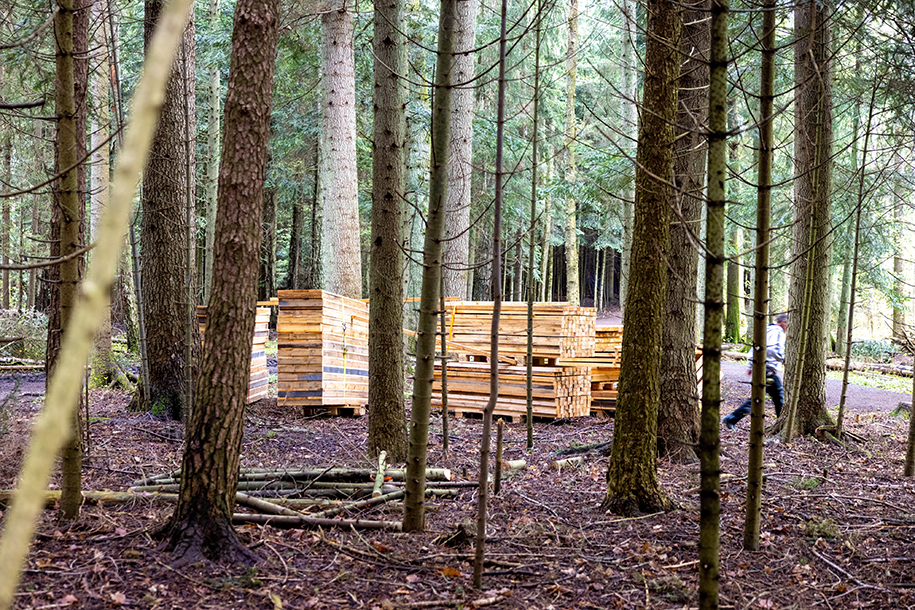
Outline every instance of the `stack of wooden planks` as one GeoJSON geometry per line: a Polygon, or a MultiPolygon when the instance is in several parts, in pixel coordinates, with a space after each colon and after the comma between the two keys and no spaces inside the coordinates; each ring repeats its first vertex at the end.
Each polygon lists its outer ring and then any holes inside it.
{"type": "Polygon", "coordinates": [[[336,413],[351,412],[358,415],[363,413],[368,400],[368,304],[363,301],[351,299],[320,290],[278,291],[279,309],[277,328],[278,338],[278,404],[302,407],[305,411],[320,409],[336,413]]]}
{"type": "MultiPolygon", "coordinates": [[[[596,329],[595,338],[595,348],[593,356],[582,358],[569,358],[559,360],[558,364],[569,366],[581,366],[590,367],[591,373],[591,411],[599,415],[609,415],[615,412],[620,374],[622,347],[623,326],[603,326],[596,329]]],[[[696,349],[696,366],[697,384],[701,384],[702,378],[702,350],[696,349]]]]}
{"type": "MultiPolygon", "coordinates": [[[[532,416],[549,418],[582,416],[588,414],[590,393],[590,384],[587,368],[544,366],[533,366],[532,371],[532,416]]],[[[457,362],[449,364],[447,369],[448,407],[458,415],[481,412],[487,403],[490,392],[490,364],[477,362],[457,362]]],[[[526,394],[527,367],[500,364],[498,372],[499,378],[499,393],[494,414],[501,417],[520,418],[526,416],[527,403],[526,394]]],[[[441,407],[441,365],[436,365],[433,384],[432,405],[441,407]]]]}
{"type": "MultiPolygon", "coordinates": [[[[534,302],[533,333],[533,353],[535,357],[550,359],[583,357],[593,354],[596,314],[594,308],[574,307],[562,302],[534,302]]],[[[452,301],[446,303],[446,329],[449,343],[456,347],[452,350],[460,353],[463,347],[469,355],[473,349],[478,353],[489,353],[493,302],[452,301]]],[[[526,356],[527,346],[528,307],[526,302],[503,302],[499,321],[499,355],[523,361],[526,356]]]]}
{"type": "MultiPolygon", "coordinates": [[[[594,348],[595,310],[591,308],[573,307],[566,303],[534,303],[532,376],[533,396],[533,416],[549,418],[586,416],[590,412],[590,368],[579,366],[556,365],[558,358],[590,356],[594,348]]],[[[448,302],[446,306],[447,351],[460,361],[447,364],[448,407],[459,415],[482,412],[490,393],[490,365],[488,361],[493,302],[448,302]]],[[[526,302],[507,302],[502,304],[499,328],[499,394],[494,415],[506,417],[520,417],[526,414],[526,367],[528,308],[526,302]]],[[[441,406],[441,366],[437,365],[434,376],[432,406],[441,406]]]]}
{"type": "MultiPolygon", "coordinates": [[[[247,403],[251,404],[267,397],[269,386],[269,375],[266,356],[266,343],[268,336],[268,328],[270,317],[270,307],[257,307],[255,325],[252,342],[252,351],[247,403]]],[[[201,335],[205,334],[207,306],[197,306],[198,329],[201,335]]]]}

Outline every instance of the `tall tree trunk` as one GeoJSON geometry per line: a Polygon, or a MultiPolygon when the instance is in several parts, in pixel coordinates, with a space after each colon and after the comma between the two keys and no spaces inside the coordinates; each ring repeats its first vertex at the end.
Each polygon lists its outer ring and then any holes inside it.
{"type": "Polygon", "coordinates": [[[236,6],[226,109],[225,145],[220,171],[213,282],[202,359],[195,393],[196,406],[189,418],[187,443],[183,460],[178,504],[170,520],[168,545],[175,553],[174,565],[185,565],[204,559],[233,562],[255,562],[257,557],[241,545],[231,524],[237,483],[250,362],[251,338],[254,326],[259,251],[273,79],[278,32],[278,3],[274,0],[240,0],[236,6]]]}
{"type": "MultiPolygon", "coordinates": [[[[94,242],[97,238],[101,213],[108,206],[109,198],[110,167],[108,139],[110,131],[109,120],[109,79],[106,27],[108,16],[108,4],[106,0],[95,0],[92,12],[95,22],[103,25],[96,30],[94,45],[100,66],[92,75],[92,104],[91,157],[91,238],[94,242]]],[[[109,314],[103,321],[96,336],[95,347],[91,361],[92,383],[96,385],[107,384],[111,377],[112,366],[111,317],[111,308],[109,314]]]]}
{"type": "Polygon", "coordinates": [[[719,477],[720,473],[719,446],[719,423],[721,396],[720,369],[723,312],[723,268],[725,257],[724,231],[727,166],[726,160],[727,112],[728,0],[712,0],[711,50],[710,57],[707,236],[705,308],[703,346],[703,378],[702,407],[699,444],[700,448],[700,522],[699,551],[699,610],[717,610],[718,604],[720,517],[719,477]]]}
{"type": "Polygon", "coordinates": [[[327,291],[357,300],[362,297],[362,280],[356,156],[355,70],[353,47],[353,19],[352,8],[347,2],[335,2],[321,15],[324,55],[324,70],[323,155],[321,182],[324,200],[322,258],[327,291]]]}
{"type": "MultiPolygon", "coordinates": [[[[832,151],[831,34],[832,2],[805,0],[795,7],[795,83],[797,94],[795,105],[795,215],[792,256],[795,260],[791,267],[788,310],[794,314],[788,325],[785,371],[786,396],[796,393],[797,407],[796,420],[798,433],[812,435],[819,426],[833,422],[826,409],[825,374],[826,341],[829,319],[828,265],[830,260],[832,151]],[[804,329],[801,317],[806,285],[808,258],[813,263],[811,307],[808,326],[804,329]],[[803,358],[804,366],[798,379],[795,373],[795,363],[802,357],[799,351],[803,332],[809,336],[803,358]],[[814,249],[812,257],[807,255],[809,247],[814,249]],[[811,239],[811,232],[815,232],[817,239],[811,239]]],[[[773,431],[782,430],[791,409],[783,409],[781,416],[773,427],[773,431]]]]}
{"type": "MultiPolygon", "coordinates": [[[[638,72],[636,50],[636,34],[637,30],[636,11],[637,2],[633,0],[622,0],[622,51],[621,55],[622,69],[622,127],[625,139],[623,149],[631,159],[635,159],[638,134],[637,99],[638,81],[637,76],[638,72]]],[[[627,185],[622,194],[622,203],[623,245],[621,255],[621,264],[619,298],[621,314],[624,316],[627,298],[632,244],[632,232],[634,212],[635,188],[635,168],[633,163],[631,180],[627,180],[627,185]]]]}
{"type": "Polygon", "coordinates": [[[760,72],[759,146],[758,165],[756,250],[753,316],[753,353],[758,356],[754,358],[752,374],[750,446],[748,458],[747,488],[743,548],[752,551],[759,550],[763,472],[764,412],[766,377],[767,329],[766,321],[769,308],[769,265],[771,210],[772,173],[774,149],[773,122],[774,107],[776,0],[765,0],[763,7],[763,20],[761,37],[762,53],[760,72]]]}
{"type": "MultiPolygon", "coordinates": [[[[142,194],[141,247],[143,255],[142,291],[149,365],[149,400],[141,408],[176,420],[183,417],[186,405],[185,362],[186,273],[187,195],[186,122],[185,72],[179,57],[171,72],[154,140],[144,178],[142,194]]],[[[145,4],[144,41],[147,48],[162,8],[162,0],[147,0],[145,4]]],[[[188,32],[193,30],[193,24],[189,23],[183,44],[187,44],[188,32]]]]}
{"type": "Polygon", "coordinates": [[[444,267],[445,297],[466,298],[469,249],[469,234],[471,206],[471,191],[473,138],[475,55],[470,51],[474,50],[478,0],[456,0],[454,90],[452,95],[451,144],[446,231],[446,240],[444,246],[444,267]]]}
{"type": "Polygon", "coordinates": [[[643,110],[639,126],[632,260],[627,306],[625,310],[621,368],[612,452],[608,472],[608,488],[602,506],[618,514],[629,515],[670,509],[670,500],[660,486],[657,474],[657,423],[660,394],[660,377],[664,299],[666,291],[670,209],[673,193],[668,183],[673,180],[675,132],[679,70],[679,51],[681,20],[679,5],[669,0],[649,0],[643,110]]]}
{"type": "MultiPolygon", "coordinates": [[[[85,108],[88,68],[88,61],[85,57],[88,46],[89,2],[75,4],[67,0],[58,3],[59,12],[55,18],[55,39],[57,43],[56,112],[58,117],[56,166],[61,173],[54,192],[55,208],[52,216],[51,257],[71,255],[82,247],[84,238],[84,209],[82,197],[85,193],[85,166],[79,164],[86,150],[86,115],[85,108]]],[[[77,257],[51,268],[51,302],[46,363],[49,380],[56,365],[62,340],[76,302],[83,261],[77,257]]],[[[81,477],[82,457],[80,413],[78,409],[71,415],[72,434],[62,449],[60,519],[73,520],[78,516],[81,503],[81,477]]]]}
{"type": "Polygon", "coordinates": [[[451,134],[450,127],[455,40],[456,0],[441,0],[432,117],[432,139],[430,164],[429,203],[423,252],[422,290],[421,291],[413,400],[409,430],[406,496],[404,502],[403,531],[415,531],[424,529],[425,519],[424,503],[428,437],[436,339],[436,325],[439,298],[448,179],[451,134]]]}
{"type": "MultiPolygon", "coordinates": [[[[569,0],[567,23],[566,69],[567,73],[566,88],[565,111],[566,181],[574,192],[576,180],[576,169],[575,150],[577,134],[577,123],[575,111],[576,82],[577,78],[578,22],[578,0],[569,0]]],[[[565,201],[565,242],[566,264],[566,298],[572,306],[580,305],[579,265],[577,231],[577,205],[575,195],[569,194],[565,201]]]]}
{"type": "Polygon", "coordinates": [[[846,350],[846,331],[848,326],[849,312],[849,303],[851,299],[852,249],[849,245],[849,237],[852,233],[851,229],[845,232],[844,247],[844,252],[842,258],[842,266],[843,270],[839,292],[839,302],[835,348],[835,352],[839,354],[844,354],[846,350]]]}
{"type": "MultiPolygon", "coordinates": [[[[4,196],[0,199],[0,206],[2,210],[0,232],[0,264],[6,266],[11,263],[10,250],[11,198],[4,196]]],[[[4,195],[8,192],[13,182],[11,172],[11,150],[12,146],[10,133],[6,133],[3,137],[0,147],[0,157],[2,157],[2,189],[4,195]]],[[[10,277],[9,270],[4,268],[2,272],[2,278],[0,306],[4,309],[10,309],[10,277]]]]}
{"type": "Polygon", "coordinates": [[[405,149],[406,145],[405,82],[401,80],[406,64],[404,38],[398,25],[403,21],[403,0],[380,0],[375,4],[373,49],[375,59],[374,72],[375,84],[373,140],[373,171],[369,321],[369,401],[368,448],[370,456],[377,456],[384,450],[391,461],[403,462],[407,456],[406,414],[404,402],[404,379],[402,318],[403,314],[403,267],[401,215],[406,183],[405,149]]]}
{"type": "MultiPolygon", "coordinates": [[[[219,141],[221,136],[220,117],[221,119],[220,71],[218,65],[215,61],[210,65],[207,94],[207,146],[205,162],[206,166],[205,209],[205,248],[204,257],[205,265],[203,285],[204,294],[203,298],[204,304],[208,304],[211,290],[216,217],[219,163],[219,141]]],[[[219,22],[220,0],[209,0],[208,17],[213,27],[219,22]]]]}
{"type": "Polygon", "coordinates": [[[700,412],[695,369],[696,308],[690,305],[697,288],[698,254],[693,244],[697,238],[703,203],[707,149],[704,134],[707,130],[709,66],[710,27],[708,17],[711,0],[698,0],[684,9],[680,49],[682,56],[677,120],[678,130],[674,164],[674,178],[677,191],[674,202],[679,204],[679,213],[672,220],[670,236],[669,275],[665,298],[658,439],[659,456],[678,462],[693,462],[697,458],[696,445],[699,436],[700,412]]]}

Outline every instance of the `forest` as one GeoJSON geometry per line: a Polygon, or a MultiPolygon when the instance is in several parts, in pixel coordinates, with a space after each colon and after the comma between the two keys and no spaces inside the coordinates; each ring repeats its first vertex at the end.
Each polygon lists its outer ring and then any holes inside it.
{"type": "Polygon", "coordinates": [[[911,506],[915,470],[913,249],[915,12],[908,3],[750,0],[627,0],[605,3],[450,0],[364,4],[335,0],[145,0],[59,0],[46,6],[7,2],[0,17],[0,445],[0,609],[67,607],[543,608],[912,607],[911,506]],[[750,417],[739,427],[732,413],[745,400],[750,417]],[[766,398],[783,387],[772,419],[766,398]]]}

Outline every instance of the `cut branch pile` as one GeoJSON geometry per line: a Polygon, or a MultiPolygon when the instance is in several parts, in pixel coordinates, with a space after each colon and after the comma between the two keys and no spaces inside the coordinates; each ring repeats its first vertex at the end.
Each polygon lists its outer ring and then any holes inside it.
{"type": "MultiPolygon", "coordinates": [[[[271,470],[255,469],[245,470],[240,473],[235,503],[256,513],[235,513],[232,519],[234,524],[253,523],[268,524],[278,527],[340,526],[367,529],[384,529],[400,531],[402,523],[398,522],[345,518],[341,516],[402,499],[405,494],[406,469],[387,469],[384,460],[379,460],[379,468],[375,470],[365,469],[335,468],[292,470],[271,470]],[[380,495],[372,495],[375,490],[380,491],[380,495]]],[[[175,502],[180,486],[180,472],[172,472],[136,481],[124,496],[136,498],[149,497],[175,502]]],[[[426,471],[426,480],[438,483],[436,487],[426,487],[426,496],[456,496],[458,486],[475,486],[476,482],[453,482],[450,470],[431,468],[426,471]]],[[[102,501],[117,501],[109,498],[98,498],[102,501]]]]}

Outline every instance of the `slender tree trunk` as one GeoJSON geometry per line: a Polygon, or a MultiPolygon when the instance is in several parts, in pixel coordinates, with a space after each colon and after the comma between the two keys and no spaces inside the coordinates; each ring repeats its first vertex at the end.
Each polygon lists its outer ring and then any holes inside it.
{"type": "Polygon", "coordinates": [[[704,135],[707,130],[709,69],[708,58],[710,41],[709,0],[698,0],[684,9],[680,49],[682,56],[677,120],[678,134],[675,151],[674,177],[677,190],[674,201],[679,204],[678,214],[672,219],[670,238],[669,275],[665,300],[661,378],[661,393],[658,426],[658,456],[680,462],[692,462],[697,458],[696,446],[699,434],[700,412],[695,369],[697,310],[690,303],[697,289],[698,254],[693,244],[698,237],[706,176],[707,147],[704,135]]]}
{"type": "Polygon", "coordinates": [[[469,253],[469,231],[470,227],[473,137],[475,54],[470,52],[474,47],[478,0],[456,0],[454,91],[451,122],[452,135],[447,209],[446,236],[444,247],[444,276],[446,297],[466,298],[467,272],[469,253]]]}
{"type": "Polygon", "coordinates": [[[766,323],[769,305],[769,251],[773,154],[775,145],[773,134],[776,0],[766,0],[763,6],[762,49],[760,84],[759,139],[756,241],[758,245],[755,264],[756,276],[753,311],[753,349],[754,359],[752,373],[750,445],[748,460],[747,492],[743,548],[752,551],[759,550],[760,526],[761,518],[760,514],[763,480],[764,412],[766,378],[767,330],[766,323]]]}
{"type": "Polygon", "coordinates": [[[441,0],[432,118],[432,139],[430,164],[429,203],[423,252],[423,274],[420,304],[413,400],[409,430],[406,495],[404,502],[403,531],[423,531],[425,523],[425,475],[435,350],[436,323],[439,304],[440,277],[442,270],[442,258],[451,134],[450,129],[455,40],[456,0],[441,0]]]}
{"type": "MultiPolygon", "coordinates": [[[[550,277],[551,240],[553,231],[552,208],[552,197],[548,192],[544,199],[542,239],[541,270],[542,286],[540,301],[546,301],[551,300],[552,296],[550,277]]],[[[554,150],[552,146],[548,146],[547,151],[547,182],[551,184],[553,176],[553,162],[554,150]]]]}
{"type": "Polygon", "coordinates": [[[406,416],[404,398],[403,336],[402,331],[403,303],[402,204],[405,193],[406,102],[405,81],[401,80],[406,68],[404,39],[398,24],[403,23],[403,0],[380,0],[375,4],[373,49],[375,58],[374,73],[375,82],[373,152],[372,226],[369,301],[369,400],[368,447],[369,455],[374,457],[385,451],[392,462],[403,462],[407,456],[406,416]]]}
{"type": "MultiPolygon", "coordinates": [[[[622,51],[621,55],[622,69],[622,111],[623,123],[622,127],[625,139],[623,147],[630,159],[635,159],[638,133],[637,107],[638,73],[636,50],[636,34],[637,30],[636,11],[636,0],[622,0],[622,51]]],[[[627,300],[632,243],[632,231],[634,214],[635,186],[635,168],[633,162],[632,177],[622,194],[623,218],[623,246],[621,256],[621,265],[619,299],[621,315],[624,315],[627,300]]]]}
{"type": "Polygon", "coordinates": [[[725,257],[724,234],[726,183],[728,16],[729,6],[726,0],[712,0],[711,53],[709,99],[709,126],[707,242],[705,311],[703,346],[703,383],[700,439],[700,526],[699,549],[699,610],[714,610],[718,608],[720,498],[719,493],[720,462],[719,457],[719,421],[721,397],[720,368],[723,309],[723,269],[725,257]]]}
{"type": "MultiPolygon", "coordinates": [[[[11,264],[10,251],[11,199],[5,196],[0,201],[2,209],[0,232],[0,261],[5,266],[11,264]]],[[[2,189],[4,194],[9,191],[10,186],[13,182],[11,172],[11,137],[9,133],[3,136],[2,144],[0,144],[0,156],[2,156],[2,179],[3,185],[2,189]]],[[[2,269],[2,297],[0,305],[4,309],[10,309],[10,275],[8,269],[2,269]]]]}
{"type": "MultiPolygon", "coordinates": [[[[55,218],[57,222],[56,234],[52,223],[52,240],[51,257],[66,256],[82,248],[84,235],[84,209],[82,197],[85,193],[85,166],[78,166],[86,149],[86,114],[85,109],[88,68],[88,61],[85,57],[88,45],[89,3],[75,4],[67,0],[62,0],[58,5],[59,12],[55,18],[55,38],[57,45],[56,109],[58,118],[56,167],[61,171],[55,190],[55,218]]],[[[63,334],[68,326],[77,297],[82,268],[82,258],[76,257],[59,265],[51,273],[51,314],[49,318],[48,348],[46,360],[49,380],[53,373],[59,354],[63,334]]],[[[80,412],[77,408],[72,414],[71,424],[72,434],[62,449],[60,520],[69,521],[77,518],[82,501],[81,488],[82,453],[80,412]]]]}
{"type": "Polygon", "coordinates": [[[321,16],[324,45],[324,83],[323,140],[324,144],[321,182],[324,200],[322,257],[326,288],[330,292],[358,300],[362,295],[361,245],[360,240],[356,154],[355,71],[353,47],[353,16],[351,4],[335,1],[321,16]]]}
{"type": "Polygon", "coordinates": [[[256,306],[257,270],[266,169],[272,87],[278,32],[278,8],[276,0],[240,0],[236,6],[229,82],[227,91],[225,146],[219,181],[220,204],[217,215],[213,284],[202,358],[195,394],[197,404],[189,419],[178,504],[168,525],[169,547],[175,554],[173,565],[185,565],[207,558],[218,561],[255,562],[257,557],[241,545],[231,524],[237,484],[249,370],[251,342],[256,306]]]}
{"type": "MultiPolygon", "coordinates": [[[[566,69],[567,73],[565,111],[566,181],[574,192],[576,180],[576,169],[575,150],[577,134],[577,122],[575,112],[575,104],[577,73],[578,31],[578,0],[569,0],[567,23],[566,69]]],[[[577,233],[577,203],[574,195],[568,195],[565,201],[565,242],[566,264],[566,298],[572,306],[580,305],[579,263],[577,233]]]]}
{"type": "MultiPolygon", "coordinates": [[[[206,166],[206,178],[205,197],[206,207],[205,250],[204,255],[205,267],[203,284],[204,288],[203,302],[208,305],[211,289],[216,217],[219,163],[219,142],[221,135],[220,120],[221,116],[220,73],[219,67],[215,61],[209,66],[209,74],[207,94],[207,146],[205,162],[206,166]]],[[[220,0],[209,0],[208,18],[213,25],[218,23],[220,11],[220,0]]]]}
{"type": "MultiPolygon", "coordinates": [[[[492,420],[494,410],[498,400],[499,382],[498,368],[499,334],[500,315],[502,302],[498,284],[494,282],[493,310],[490,328],[490,393],[483,414],[483,423],[480,450],[480,464],[478,478],[478,510],[477,515],[473,580],[474,587],[478,590],[482,588],[482,573],[484,561],[487,502],[489,489],[488,485],[492,420]]],[[[493,251],[498,253],[501,249],[501,234],[503,195],[503,148],[505,119],[507,0],[501,0],[501,18],[497,105],[497,127],[496,146],[493,245],[493,251]]],[[[499,277],[499,258],[495,256],[493,278],[499,277]]],[[[499,483],[494,487],[497,493],[499,483]]],[[[502,457],[497,455],[497,460],[502,457]]]]}
{"type": "Polygon", "coordinates": [[[893,290],[894,296],[892,306],[892,337],[902,340],[906,335],[905,307],[908,301],[907,296],[908,291],[905,273],[906,256],[904,250],[905,234],[911,235],[911,229],[907,226],[905,208],[906,190],[901,181],[894,184],[894,206],[893,211],[895,230],[894,240],[893,271],[893,290]]]}
{"type": "Polygon", "coordinates": [[[670,500],[660,486],[657,474],[657,425],[660,382],[664,296],[666,291],[670,209],[673,193],[668,184],[673,180],[675,131],[679,69],[679,51],[681,20],[679,5],[667,0],[650,0],[648,4],[648,31],[645,64],[644,108],[639,125],[632,260],[627,306],[625,310],[621,368],[612,452],[608,472],[608,488],[602,506],[618,514],[629,515],[670,509],[670,500]]]}
{"type": "Polygon", "coordinates": [[[742,341],[740,330],[740,304],[742,297],[742,291],[740,285],[740,272],[739,259],[737,255],[740,249],[740,229],[732,223],[728,235],[729,251],[734,254],[728,258],[726,280],[726,295],[725,341],[738,343],[742,341]]]}
{"type": "MultiPolygon", "coordinates": [[[[91,183],[90,192],[92,208],[91,217],[91,240],[97,240],[101,212],[108,206],[110,169],[108,139],[110,130],[109,125],[109,79],[106,29],[104,25],[96,30],[96,35],[93,41],[100,66],[92,75],[92,108],[91,151],[91,183]]],[[[91,361],[92,383],[96,385],[107,384],[111,377],[112,358],[111,327],[111,309],[109,315],[104,319],[96,336],[94,352],[91,361]]],[[[95,0],[92,12],[96,23],[106,24],[108,17],[107,0],[95,0]]]]}

